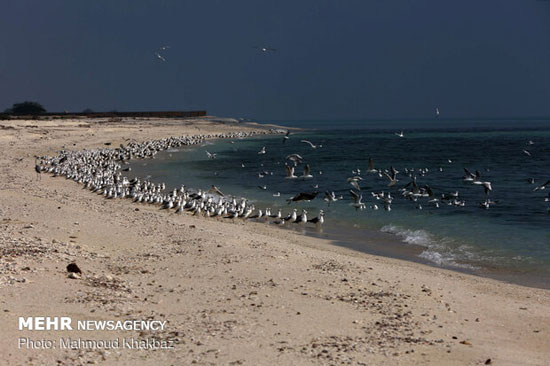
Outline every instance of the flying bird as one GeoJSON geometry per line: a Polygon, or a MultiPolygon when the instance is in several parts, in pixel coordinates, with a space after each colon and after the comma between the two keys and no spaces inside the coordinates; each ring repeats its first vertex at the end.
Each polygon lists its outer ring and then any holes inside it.
{"type": "Polygon", "coordinates": [[[167,61],[164,57],[157,52],[154,53],[157,58],[162,61],[165,62],[167,61]]]}
{"type": "Polygon", "coordinates": [[[291,130],[287,130],[286,134],[285,135],[284,137],[283,135],[283,143],[287,143],[285,142],[289,139],[290,131],[291,130]]]}
{"type": "Polygon", "coordinates": [[[219,195],[220,196],[224,197],[224,195],[219,189],[219,188],[214,185],[211,185],[211,186],[208,192],[210,193],[214,193],[219,195]]]}
{"type": "Polygon", "coordinates": [[[164,62],[166,62],[167,61],[160,52],[163,51],[164,51],[170,48],[170,46],[166,45],[158,48],[154,53],[154,54],[157,58],[158,59],[164,62]]]}
{"type": "Polygon", "coordinates": [[[286,179],[294,179],[298,177],[294,174],[295,168],[290,166],[289,165],[285,163],[286,172],[287,174],[285,178],[286,179]]]}
{"type": "Polygon", "coordinates": [[[397,132],[393,134],[395,134],[395,135],[401,138],[405,137],[404,136],[404,132],[402,131],[401,130],[398,134],[397,132]]]}
{"type": "Polygon", "coordinates": [[[533,191],[543,190],[546,189],[547,186],[550,186],[550,180],[547,181],[543,184],[534,188],[533,191]]]}
{"type": "Polygon", "coordinates": [[[293,197],[287,200],[288,203],[302,201],[310,201],[314,199],[317,195],[320,192],[314,191],[316,192],[302,192],[297,194],[293,197]]]}
{"type": "Polygon", "coordinates": [[[303,159],[300,155],[296,154],[290,154],[284,159],[289,160],[290,160],[294,162],[294,166],[298,166],[297,165],[300,161],[301,163],[303,159]]]}
{"type": "Polygon", "coordinates": [[[374,162],[372,158],[369,158],[368,164],[368,168],[367,173],[375,173],[379,172],[374,168],[374,162]]]}
{"type": "Polygon", "coordinates": [[[277,49],[268,47],[258,46],[253,46],[253,48],[257,49],[263,53],[273,52],[277,51],[277,49]]]}
{"type": "Polygon", "coordinates": [[[303,175],[300,177],[303,179],[313,178],[313,176],[310,172],[310,168],[309,164],[306,164],[304,167],[303,175]]]}
{"type": "Polygon", "coordinates": [[[307,140],[300,140],[300,142],[309,144],[313,149],[315,149],[319,147],[322,147],[322,145],[316,145],[311,142],[307,140]]]}
{"type": "Polygon", "coordinates": [[[391,175],[386,172],[384,172],[384,174],[389,180],[388,187],[390,187],[394,185],[398,182],[397,175],[398,171],[396,171],[391,165],[390,169],[391,171],[391,175]]]}

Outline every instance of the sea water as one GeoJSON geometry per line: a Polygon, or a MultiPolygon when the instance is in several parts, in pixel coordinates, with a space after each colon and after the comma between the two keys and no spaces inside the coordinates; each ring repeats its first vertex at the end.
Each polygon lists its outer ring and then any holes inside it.
{"type": "Polygon", "coordinates": [[[281,135],[241,139],[208,141],[202,145],[159,153],[154,160],[137,160],[132,163],[132,174],[149,178],[155,182],[163,182],[170,188],[182,186],[207,189],[214,183],[224,194],[248,198],[260,209],[270,208],[273,214],[282,209],[284,217],[294,208],[307,210],[310,218],[317,216],[320,209],[324,209],[326,223],[321,229],[312,225],[285,224],[289,228],[332,240],[337,244],[365,252],[412,260],[550,289],[550,202],[546,202],[550,189],[534,191],[536,187],[550,179],[550,120],[428,120],[356,121],[269,121],[304,129],[292,133],[285,143],[281,135]],[[464,207],[449,206],[442,200],[438,208],[425,197],[416,202],[403,198],[399,190],[412,180],[413,175],[419,186],[430,185],[435,198],[458,191],[460,200],[465,202],[464,207]],[[300,176],[306,163],[311,167],[312,179],[286,179],[285,157],[293,152],[301,155],[305,161],[296,167],[296,175],[300,176]],[[366,209],[355,210],[349,190],[353,188],[347,180],[359,168],[363,179],[359,183],[366,209]],[[389,170],[391,166],[399,171],[397,184],[388,188],[388,178],[375,174],[367,174],[369,158],[373,158],[375,169],[389,170]],[[482,186],[463,181],[464,168],[481,173],[481,180],[491,182],[493,190],[486,195],[482,186]],[[287,199],[297,193],[320,191],[315,201],[288,204],[287,199]],[[370,194],[385,191],[394,196],[390,211],[384,210],[384,203],[370,194]],[[329,205],[323,199],[325,191],[333,191],[344,198],[329,205]],[[486,198],[496,202],[487,209],[479,207],[486,198]],[[320,147],[314,148],[301,141],[305,139],[320,147]],[[209,159],[205,151],[216,154],[216,159],[209,159]],[[257,154],[265,146],[266,154],[257,154]],[[411,177],[404,170],[414,171],[411,177]],[[402,130],[404,137],[397,136],[402,130]]]}

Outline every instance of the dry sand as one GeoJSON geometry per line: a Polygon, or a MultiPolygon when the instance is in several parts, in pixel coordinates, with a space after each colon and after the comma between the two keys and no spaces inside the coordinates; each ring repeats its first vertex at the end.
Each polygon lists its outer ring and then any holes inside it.
{"type": "Polygon", "coordinates": [[[189,134],[246,129],[242,126],[205,120],[183,121],[138,120],[118,121],[84,120],[0,121],[0,312],[2,365],[77,365],[81,364],[140,365],[226,364],[271,365],[332,364],[375,365],[549,365],[550,355],[550,291],[508,284],[415,263],[363,254],[331,245],[328,241],[312,238],[264,224],[178,215],[125,200],[107,200],[66,179],[43,174],[39,181],[34,171],[34,155],[53,154],[61,149],[79,149],[105,146],[106,141],[116,146],[130,138],[141,140],[189,134]],[[76,320],[106,320],[151,319],[168,321],[165,332],[117,331],[18,331],[19,316],[69,316],[76,320]],[[59,337],[108,340],[119,337],[175,341],[174,350],[115,349],[111,350],[59,349],[59,337]],[[18,349],[18,338],[57,340],[56,350],[18,349]],[[65,267],[75,261],[84,273],[81,279],[69,279],[65,267]]]}

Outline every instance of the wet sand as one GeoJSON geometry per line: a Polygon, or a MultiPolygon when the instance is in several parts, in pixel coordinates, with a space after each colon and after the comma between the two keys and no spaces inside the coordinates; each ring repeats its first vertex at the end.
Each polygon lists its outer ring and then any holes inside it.
{"type": "Polygon", "coordinates": [[[548,290],[530,288],[415,263],[371,255],[332,245],[329,241],[258,223],[177,215],[150,206],[133,204],[128,200],[108,200],[67,179],[42,174],[39,181],[34,170],[34,155],[54,154],[62,148],[74,150],[118,145],[132,139],[139,141],[188,134],[240,131],[255,128],[221,120],[215,123],[207,119],[186,121],[140,120],[117,121],[84,119],[40,121],[0,121],[0,145],[1,149],[0,208],[0,352],[7,365],[73,365],[94,363],[111,365],[208,364],[294,365],[298,364],[477,365],[545,365],[550,355],[550,298],[548,290]],[[151,319],[168,322],[165,331],[18,331],[18,317],[37,316],[67,316],[81,320],[151,319]],[[174,349],[141,350],[133,349],[38,349],[18,348],[18,338],[58,340],[62,337],[90,339],[130,338],[174,342],[174,349]],[[66,265],[75,261],[82,270],[82,278],[68,278],[66,265]]]}

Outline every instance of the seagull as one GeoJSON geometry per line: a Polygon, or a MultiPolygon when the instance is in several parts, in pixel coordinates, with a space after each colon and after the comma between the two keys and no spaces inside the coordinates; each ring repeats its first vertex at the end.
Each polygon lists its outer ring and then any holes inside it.
{"type": "Polygon", "coordinates": [[[297,215],[297,209],[293,209],[293,212],[287,216],[282,220],[286,221],[290,221],[292,222],[296,221],[297,215]]]}
{"type": "Polygon", "coordinates": [[[362,181],[364,179],[359,176],[355,176],[347,179],[347,180],[355,189],[360,191],[361,189],[358,183],[358,181],[362,181]]]}
{"type": "Polygon", "coordinates": [[[278,50],[274,48],[254,46],[253,48],[257,49],[264,53],[270,52],[274,52],[278,50]]]}
{"type": "Polygon", "coordinates": [[[476,174],[471,173],[467,168],[464,168],[465,173],[466,173],[463,179],[466,182],[474,182],[474,180],[479,180],[480,176],[479,170],[478,172],[476,169],[476,174]]]}
{"type": "Polygon", "coordinates": [[[266,185],[260,186],[260,185],[257,187],[263,190],[267,190],[267,186],[266,185]]]}
{"type": "Polygon", "coordinates": [[[318,193],[317,191],[309,193],[310,192],[302,192],[297,194],[293,197],[287,200],[289,204],[292,202],[305,201],[309,201],[313,200],[317,195],[318,193]]]}
{"type": "Polygon", "coordinates": [[[313,174],[312,176],[310,172],[310,168],[309,164],[306,164],[304,167],[303,176],[302,174],[301,178],[306,179],[313,178],[313,174]]]}
{"type": "Polygon", "coordinates": [[[318,144],[320,145],[315,145],[311,142],[307,140],[300,140],[300,142],[309,144],[313,149],[315,149],[319,147],[322,147],[322,145],[318,144]]]}
{"type": "Polygon", "coordinates": [[[218,194],[218,195],[223,197],[224,195],[215,185],[211,185],[211,187],[208,192],[210,193],[214,193],[218,194]]]}
{"type": "Polygon", "coordinates": [[[531,140],[530,139],[527,143],[527,145],[534,145],[534,142],[531,140]]]}
{"type": "Polygon", "coordinates": [[[305,224],[308,221],[307,216],[307,211],[304,209],[302,209],[302,214],[298,216],[294,222],[297,223],[301,224],[305,224]]]}
{"type": "Polygon", "coordinates": [[[161,55],[157,52],[154,53],[157,58],[164,62],[168,61],[161,55]]]}
{"type": "Polygon", "coordinates": [[[398,180],[396,176],[398,172],[392,166],[390,167],[391,173],[391,175],[386,172],[384,172],[384,174],[389,180],[388,187],[390,187],[394,185],[398,182],[398,180]]]}
{"type": "Polygon", "coordinates": [[[290,160],[294,162],[294,166],[298,166],[297,165],[300,161],[301,163],[303,159],[300,155],[296,154],[290,154],[284,159],[289,160],[290,160]]]}
{"type": "Polygon", "coordinates": [[[367,174],[368,173],[377,173],[378,171],[374,168],[374,164],[373,159],[369,157],[368,166],[367,174]]]}
{"type": "Polygon", "coordinates": [[[547,188],[545,187],[550,185],[550,180],[547,181],[543,184],[539,186],[534,188],[533,191],[543,190],[547,188]]]}
{"type": "Polygon", "coordinates": [[[361,202],[362,200],[362,195],[352,190],[349,190],[350,193],[354,202],[353,201],[352,206],[356,208],[356,210],[359,209],[363,210],[365,208],[365,204],[361,202]]]}
{"type": "Polygon", "coordinates": [[[287,171],[287,177],[286,175],[285,179],[294,179],[298,177],[294,174],[294,172],[295,168],[290,166],[289,165],[285,163],[286,173],[287,171]]]}
{"type": "Polygon", "coordinates": [[[266,148],[264,145],[262,148],[258,153],[259,154],[265,154],[266,152],[266,148]]]}
{"type": "Polygon", "coordinates": [[[530,152],[524,149],[523,150],[522,149],[523,153],[527,154],[526,155],[531,157],[532,156],[530,152]]]}
{"type": "Polygon", "coordinates": [[[286,134],[285,135],[284,137],[283,135],[283,144],[287,142],[286,141],[289,139],[290,131],[291,130],[287,130],[286,134]]]}
{"type": "Polygon", "coordinates": [[[485,194],[488,195],[491,190],[492,192],[492,189],[491,182],[482,182],[482,184],[484,188],[485,194]]]}
{"type": "Polygon", "coordinates": [[[321,225],[324,223],[324,211],[322,210],[319,211],[319,216],[308,220],[308,222],[321,225]]]}
{"type": "Polygon", "coordinates": [[[215,153],[211,153],[207,151],[206,150],[207,157],[210,159],[216,159],[216,155],[215,153]]]}
{"type": "Polygon", "coordinates": [[[339,198],[337,198],[334,192],[335,191],[330,192],[326,191],[325,194],[324,201],[328,203],[329,207],[332,202],[336,202],[339,198]]]}
{"type": "Polygon", "coordinates": [[[397,132],[393,134],[395,134],[395,135],[401,138],[405,137],[404,136],[404,132],[402,131],[401,130],[398,134],[397,132]]]}
{"type": "Polygon", "coordinates": [[[278,193],[271,195],[274,197],[280,197],[280,192],[276,192],[278,193]]]}
{"type": "Polygon", "coordinates": [[[435,117],[438,118],[440,116],[440,112],[438,107],[436,107],[435,110],[435,117]]]}

